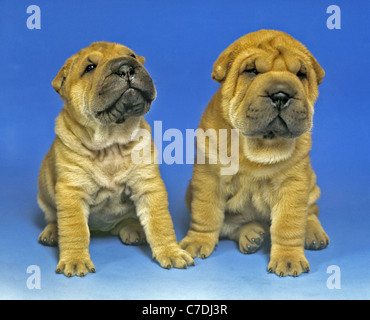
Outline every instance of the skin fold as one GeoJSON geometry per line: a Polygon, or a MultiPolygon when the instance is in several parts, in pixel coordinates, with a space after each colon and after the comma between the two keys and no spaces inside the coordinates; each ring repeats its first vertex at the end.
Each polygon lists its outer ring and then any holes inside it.
{"type": "Polygon", "coordinates": [[[140,129],[151,133],[151,128],[142,116],[150,110],[151,102],[155,99],[156,91],[151,78],[143,66],[145,59],[126,47],[118,44],[103,42],[98,42],[91,45],[68,59],[51,84],[65,102],[62,110],[56,120],[56,138],[41,165],[38,184],[39,189],[38,200],[39,206],[44,211],[47,225],[38,238],[43,245],[59,245],[59,261],[56,272],[71,276],[83,276],[90,272],[95,272],[95,266],[91,260],[89,252],[90,230],[98,230],[107,231],[119,236],[123,243],[135,245],[148,242],[152,250],[153,256],[163,268],[185,268],[193,263],[192,257],[178,246],[168,206],[167,193],[157,165],[154,160],[158,155],[152,139],[140,139],[140,129]],[[140,144],[150,151],[151,163],[133,162],[131,152],[140,144]]]}
{"type": "Polygon", "coordinates": [[[193,256],[206,258],[213,252],[220,238],[230,239],[237,242],[242,253],[252,253],[259,249],[267,236],[271,235],[271,250],[268,271],[281,276],[296,276],[309,271],[309,265],[303,249],[323,249],[328,245],[329,239],[319,222],[317,201],[320,195],[320,190],[316,183],[316,176],[311,166],[309,153],[311,149],[311,133],[314,104],[318,96],[318,87],[324,76],[324,71],[306,47],[285,33],[272,30],[262,30],[245,35],[229,46],[219,57],[213,67],[212,78],[222,84],[209,103],[200,121],[199,128],[205,131],[215,129],[218,134],[216,148],[207,143],[196,146],[204,158],[211,158],[210,150],[220,150],[220,128],[229,131],[227,149],[231,157],[231,129],[237,129],[239,151],[237,158],[239,169],[237,173],[229,175],[222,174],[222,161],[199,163],[195,161],[193,173],[186,195],[186,202],[191,213],[191,221],[189,233],[179,244],[193,256]]]}

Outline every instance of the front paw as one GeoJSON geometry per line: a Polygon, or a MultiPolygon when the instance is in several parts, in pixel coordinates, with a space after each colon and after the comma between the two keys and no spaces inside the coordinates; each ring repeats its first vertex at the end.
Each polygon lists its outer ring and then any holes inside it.
{"type": "Polygon", "coordinates": [[[194,261],[190,254],[184,250],[183,251],[177,243],[171,245],[156,247],[158,248],[153,248],[153,258],[157,260],[162,267],[169,269],[173,267],[181,269],[185,269],[189,266],[194,266],[194,261]]]}
{"type": "Polygon", "coordinates": [[[94,265],[91,260],[89,253],[84,251],[78,252],[64,252],[61,256],[60,260],[56,268],[56,272],[60,274],[63,273],[66,277],[78,276],[82,277],[89,273],[95,273],[95,269],[94,265]]]}
{"type": "Polygon", "coordinates": [[[289,247],[273,245],[271,251],[271,255],[270,262],[268,266],[268,273],[274,273],[281,277],[290,276],[296,277],[303,273],[308,273],[310,268],[308,262],[304,254],[304,249],[299,247],[289,247]]]}
{"type": "Polygon", "coordinates": [[[197,233],[193,231],[189,231],[188,235],[184,239],[180,241],[180,246],[190,254],[194,258],[199,257],[204,259],[210,256],[214,250],[217,244],[217,236],[212,234],[202,233],[197,233]]]}

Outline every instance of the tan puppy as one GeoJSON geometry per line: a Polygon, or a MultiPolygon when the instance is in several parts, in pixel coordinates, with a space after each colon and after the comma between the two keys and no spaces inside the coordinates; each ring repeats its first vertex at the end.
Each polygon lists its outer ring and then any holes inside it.
{"type": "MultiPolygon", "coordinates": [[[[188,189],[186,200],[191,211],[191,225],[188,234],[179,244],[194,257],[208,257],[213,251],[218,242],[219,237],[238,241],[240,250],[244,253],[253,253],[259,248],[270,231],[271,235],[271,255],[268,270],[282,276],[296,276],[309,271],[309,265],[305,257],[304,248],[315,250],[325,248],[329,241],[318,219],[318,207],[316,203],[320,194],[315,174],[311,167],[309,153],[311,146],[311,133],[314,104],[318,96],[318,87],[324,76],[324,71],[312,55],[302,44],[285,33],[271,30],[262,30],[244,36],[235,42],[222,53],[214,64],[212,78],[222,85],[210,102],[201,120],[199,128],[205,131],[211,129],[239,129],[238,173],[231,175],[222,175],[220,161],[216,164],[195,164],[193,176],[188,189]]],[[[206,157],[210,157],[210,145],[196,146],[206,157]]],[[[229,132],[227,149],[229,154],[231,149],[229,132]]]]}
{"type": "MultiPolygon", "coordinates": [[[[177,242],[168,208],[167,193],[157,164],[134,163],[130,154],[138,143],[140,129],[150,131],[150,127],[142,116],[149,111],[150,106],[156,95],[156,91],[151,78],[143,66],[145,59],[126,47],[118,44],[99,42],[91,45],[68,59],[51,84],[65,102],[64,106],[56,121],[56,138],[50,150],[42,162],[39,178],[39,190],[38,201],[48,224],[38,240],[45,245],[59,245],[60,257],[56,272],[71,276],[75,275],[82,276],[89,272],[96,272],[89,254],[89,229],[108,231],[118,235],[125,244],[139,244],[147,241],[150,245],[155,259],[164,267],[186,268],[187,265],[193,265],[193,260],[188,253],[180,248],[177,242]]],[[[147,141],[152,158],[156,157],[156,151],[152,141],[147,141]]]]}

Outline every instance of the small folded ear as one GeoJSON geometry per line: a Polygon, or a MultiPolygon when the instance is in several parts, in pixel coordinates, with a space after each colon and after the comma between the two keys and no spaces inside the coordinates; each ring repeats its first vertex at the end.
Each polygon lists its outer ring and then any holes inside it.
{"type": "Polygon", "coordinates": [[[314,69],[316,74],[317,82],[318,85],[321,84],[322,81],[325,75],[325,71],[324,70],[313,56],[311,54],[311,59],[313,66],[314,69]]]}
{"type": "Polygon", "coordinates": [[[141,56],[137,56],[139,55],[136,56],[138,61],[139,61],[143,66],[146,60],[145,57],[141,56]]]}
{"type": "Polygon", "coordinates": [[[218,58],[215,62],[213,68],[212,77],[215,81],[220,82],[224,81],[233,62],[240,52],[244,50],[251,48],[248,42],[248,35],[247,35],[240,38],[234,42],[222,52],[218,58]]]}
{"type": "Polygon", "coordinates": [[[216,61],[213,66],[212,79],[220,83],[225,79],[231,64],[231,62],[233,58],[233,51],[228,48],[226,50],[222,52],[216,61]]]}
{"type": "Polygon", "coordinates": [[[55,78],[53,79],[52,84],[52,85],[56,92],[62,96],[63,98],[63,91],[66,79],[69,73],[71,68],[74,61],[74,57],[72,57],[68,59],[65,64],[60,70],[55,78]]]}
{"type": "Polygon", "coordinates": [[[60,91],[63,85],[66,78],[65,66],[63,66],[60,70],[57,75],[52,82],[52,85],[55,90],[59,95],[60,93],[60,91]]]}

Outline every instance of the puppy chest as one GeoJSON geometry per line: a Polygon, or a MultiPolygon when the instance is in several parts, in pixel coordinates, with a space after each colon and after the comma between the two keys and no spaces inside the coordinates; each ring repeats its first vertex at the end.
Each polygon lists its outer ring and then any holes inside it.
{"type": "Polygon", "coordinates": [[[108,184],[112,183],[111,181],[120,176],[125,174],[129,169],[132,164],[130,150],[127,150],[124,146],[117,144],[113,144],[113,145],[104,149],[95,152],[93,159],[93,165],[95,170],[95,174],[97,179],[101,179],[104,185],[104,181],[108,181],[108,184]]]}
{"type": "Polygon", "coordinates": [[[126,186],[125,182],[132,166],[130,152],[125,147],[118,144],[115,144],[107,148],[97,151],[93,160],[93,166],[91,171],[94,177],[97,188],[91,199],[89,219],[89,225],[92,230],[101,230],[106,231],[111,229],[119,222],[128,217],[135,216],[135,209],[134,204],[130,198],[131,194],[131,189],[126,186]]]}
{"type": "Polygon", "coordinates": [[[131,195],[129,187],[124,186],[113,188],[115,189],[102,188],[97,192],[90,207],[89,221],[89,225],[92,230],[97,230],[106,231],[110,230],[118,223],[124,219],[135,216],[135,208],[134,204],[130,198],[131,195]]]}
{"type": "Polygon", "coordinates": [[[255,181],[255,180],[244,177],[234,177],[227,185],[226,191],[227,189],[228,199],[226,205],[226,211],[233,213],[239,213],[243,215],[257,215],[257,217],[255,218],[270,217],[271,192],[271,187],[268,180],[255,181]]]}

